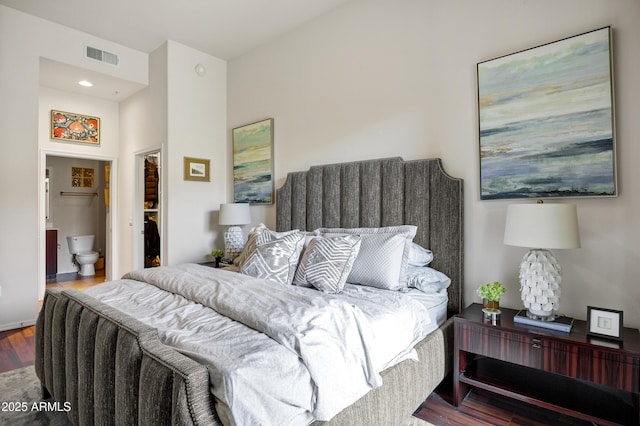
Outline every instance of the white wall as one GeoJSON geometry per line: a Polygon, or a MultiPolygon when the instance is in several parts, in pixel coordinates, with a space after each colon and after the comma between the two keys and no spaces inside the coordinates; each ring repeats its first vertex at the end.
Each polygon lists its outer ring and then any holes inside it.
{"type": "Polygon", "coordinates": [[[226,201],[226,62],[172,42],[160,47],[151,56],[5,7],[0,5],[0,125],[3,129],[0,139],[0,199],[0,234],[3,238],[0,244],[0,330],[34,323],[38,309],[38,285],[43,287],[45,274],[44,237],[45,233],[43,180],[47,154],[104,159],[113,159],[111,191],[119,194],[112,201],[111,212],[115,226],[111,230],[117,256],[113,261],[113,276],[118,277],[133,267],[133,208],[135,177],[134,155],[143,150],[163,148],[167,178],[165,194],[175,193],[174,207],[168,208],[165,225],[176,239],[169,251],[167,241],[164,259],[169,263],[205,260],[212,249],[222,245],[221,229],[217,225],[218,204],[226,201]],[[152,86],[119,105],[81,99],[75,95],[43,89],[40,97],[38,74],[40,58],[47,58],[74,66],[81,67],[145,85],[151,80],[152,86]],[[49,107],[104,116],[101,146],[94,146],[48,141],[48,111],[49,107]],[[183,182],[181,159],[185,156],[211,159],[211,183],[183,182]],[[83,51],[86,43],[115,53],[120,57],[119,67],[114,67],[84,59],[83,51]],[[205,77],[197,77],[193,69],[199,61],[209,69],[205,77]]]}
{"type": "Polygon", "coordinates": [[[219,204],[226,202],[225,190],[228,186],[226,133],[227,105],[226,89],[227,81],[227,66],[226,62],[175,42],[168,41],[168,133],[167,168],[168,172],[166,221],[170,230],[166,243],[168,248],[167,257],[169,265],[189,261],[204,261],[213,249],[223,247],[222,235],[225,230],[218,225],[219,204]],[[183,157],[192,157],[210,160],[210,182],[188,181],[183,180],[183,157]],[[206,67],[205,76],[198,76],[193,68],[199,63],[206,67]]]}
{"type": "Polygon", "coordinates": [[[0,233],[3,241],[0,245],[0,329],[7,329],[33,323],[37,314],[38,266],[35,256],[25,256],[25,253],[37,253],[39,232],[38,225],[38,166],[37,126],[32,125],[37,121],[38,83],[38,57],[32,54],[37,48],[31,40],[23,35],[27,31],[8,9],[0,6],[0,61],[0,124],[3,130],[0,136],[1,153],[0,158],[0,200],[0,233]]]}
{"type": "MultiPolygon", "coordinates": [[[[123,183],[119,189],[119,199],[118,212],[122,225],[118,230],[119,249],[117,254],[118,258],[119,272],[113,276],[119,277],[126,272],[134,269],[134,249],[143,253],[143,248],[136,239],[134,224],[136,185],[144,185],[136,179],[135,164],[136,154],[152,150],[164,150],[162,157],[161,178],[164,182],[163,168],[166,163],[167,121],[167,45],[163,44],[149,55],[149,86],[120,103],[120,165],[118,173],[118,181],[123,183]]],[[[163,233],[166,234],[166,223],[162,222],[163,233]]],[[[166,250],[161,255],[161,259],[166,259],[166,250]]],[[[161,208],[166,211],[166,202],[161,208]]]]}
{"type": "Polygon", "coordinates": [[[45,280],[44,247],[44,196],[40,193],[44,176],[44,157],[39,151],[39,126],[34,124],[39,122],[39,59],[43,57],[105,73],[120,78],[144,84],[147,82],[147,55],[142,53],[14,10],[0,5],[0,106],[0,126],[3,130],[0,136],[0,206],[0,234],[2,238],[0,245],[0,330],[34,323],[38,310],[38,286],[45,280]],[[119,67],[112,67],[85,59],[82,53],[85,44],[90,44],[118,54],[121,60],[119,67]]]}
{"type": "MultiPolygon", "coordinates": [[[[163,265],[209,260],[207,256],[215,247],[222,247],[222,230],[217,224],[218,204],[226,202],[227,151],[226,134],[226,62],[170,40],[150,54],[150,85],[121,104],[120,156],[121,164],[119,178],[121,182],[136,182],[134,154],[162,147],[162,211],[161,220],[163,252],[161,256],[163,265]],[[210,160],[211,182],[183,181],[183,160],[185,156],[210,160]],[[193,69],[200,62],[208,70],[202,78],[193,69]]],[[[136,237],[132,226],[126,225],[119,237],[121,246],[119,262],[122,273],[132,269],[136,237]]],[[[131,184],[121,187],[120,217],[128,219],[135,215],[135,186],[131,184]]]]}
{"type": "MultiPolygon", "coordinates": [[[[564,269],[564,288],[561,310],[565,314],[584,319],[587,305],[623,310],[626,326],[640,327],[640,291],[636,283],[640,272],[640,221],[640,200],[632,185],[640,179],[640,170],[635,164],[640,148],[636,141],[640,133],[640,81],[637,77],[640,56],[637,44],[640,39],[640,3],[634,0],[541,0],[537,1],[475,0],[398,1],[370,0],[353,2],[310,23],[275,42],[229,62],[228,104],[229,128],[270,117],[275,118],[275,186],[281,185],[287,171],[307,169],[310,165],[399,155],[407,159],[441,157],[448,173],[465,179],[465,303],[480,301],[474,292],[481,283],[497,280],[504,282],[509,290],[502,301],[506,306],[521,307],[516,268],[525,250],[503,245],[502,240],[507,201],[479,201],[477,100],[475,67],[478,62],[609,25],[613,26],[616,104],[619,198],[570,200],[578,204],[582,245],[580,249],[554,251],[564,269]]],[[[275,226],[275,207],[253,207],[253,219],[275,226]]]]}
{"type": "MultiPolygon", "coordinates": [[[[105,186],[103,165],[95,160],[86,160],[86,158],[103,158],[110,159],[118,157],[119,141],[119,104],[115,102],[41,86],[39,92],[38,140],[40,149],[49,154],[46,163],[54,167],[53,185],[57,186],[51,190],[51,199],[54,214],[45,226],[59,228],[58,273],[74,272],[78,268],[71,263],[66,240],[66,235],[88,232],[96,236],[95,250],[105,255],[108,224],[106,214],[108,208],[104,206],[103,190],[105,186]],[[100,131],[101,135],[100,145],[51,140],[50,135],[50,112],[53,109],[100,117],[101,121],[100,131]],[[78,190],[71,187],[70,179],[71,167],[86,167],[95,168],[96,176],[94,188],[80,190],[99,193],[98,197],[90,198],[79,198],[61,197],[59,192],[78,190]],[[91,209],[90,218],[83,219],[83,206],[91,209]]],[[[112,259],[107,258],[106,262],[110,265],[112,259]]]]}
{"type": "Polygon", "coordinates": [[[117,157],[119,146],[119,107],[118,103],[97,98],[40,86],[39,92],[38,139],[40,148],[49,152],[54,152],[61,155],[68,154],[75,156],[81,155],[88,157],[117,157]],[[50,139],[50,113],[52,109],[99,117],[101,119],[100,126],[100,144],[89,144],[55,140],[50,139]]]}

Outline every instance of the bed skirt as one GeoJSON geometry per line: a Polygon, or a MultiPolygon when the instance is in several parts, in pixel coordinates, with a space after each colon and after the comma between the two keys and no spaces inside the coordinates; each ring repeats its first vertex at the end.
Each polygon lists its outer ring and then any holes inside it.
{"type": "MultiPolygon", "coordinates": [[[[36,372],[42,384],[44,396],[50,396],[57,401],[70,403],[72,408],[68,415],[74,425],[95,424],[222,425],[215,411],[214,398],[210,392],[209,375],[206,367],[160,342],[155,329],[87,295],[75,290],[48,289],[36,325],[36,372]]],[[[416,345],[420,361],[407,360],[382,372],[384,384],[368,393],[329,422],[315,422],[318,425],[407,425],[415,422],[411,415],[448,373],[452,367],[453,337],[452,319],[416,345]]]]}

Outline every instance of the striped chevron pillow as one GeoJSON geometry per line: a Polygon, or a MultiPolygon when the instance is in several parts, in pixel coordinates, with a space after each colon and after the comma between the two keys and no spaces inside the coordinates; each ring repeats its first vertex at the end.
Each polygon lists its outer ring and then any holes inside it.
{"type": "Polygon", "coordinates": [[[329,238],[318,237],[311,239],[298,266],[293,283],[302,286],[312,286],[325,293],[337,293],[341,292],[359,251],[362,239],[356,235],[349,235],[329,238]]]}

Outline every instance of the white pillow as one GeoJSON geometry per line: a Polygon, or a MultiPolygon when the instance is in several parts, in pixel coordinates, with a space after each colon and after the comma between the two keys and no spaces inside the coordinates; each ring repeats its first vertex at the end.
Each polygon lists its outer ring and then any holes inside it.
{"type": "Polygon", "coordinates": [[[451,279],[446,275],[430,267],[421,267],[409,266],[407,272],[407,282],[409,287],[417,288],[418,289],[425,293],[436,293],[449,287],[451,283],[451,279]]]}
{"type": "Polygon", "coordinates": [[[409,255],[408,264],[411,266],[425,266],[429,264],[433,259],[433,253],[429,250],[424,248],[416,243],[412,242],[409,255]]]}
{"type": "Polygon", "coordinates": [[[256,242],[252,250],[247,252],[247,255],[240,267],[240,272],[244,274],[259,278],[269,279],[282,284],[288,285],[292,283],[298,261],[304,242],[305,233],[297,231],[280,238],[278,238],[272,233],[264,233],[256,238],[256,242]]]}
{"type": "Polygon", "coordinates": [[[315,237],[310,240],[299,263],[294,279],[293,284],[307,287],[312,286],[325,293],[337,293],[341,292],[358,254],[361,244],[361,237],[354,235],[327,238],[315,237]]]}
{"type": "Polygon", "coordinates": [[[360,250],[347,280],[348,283],[365,285],[383,289],[396,290],[406,288],[406,272],[408,264],[409,253],[412,241],[418,227],[411,225],[396,226],[377,228],[321,228],[316,230],[316,234],[326,237],[345,235],[359,235],[362,239],[360,250]]]}

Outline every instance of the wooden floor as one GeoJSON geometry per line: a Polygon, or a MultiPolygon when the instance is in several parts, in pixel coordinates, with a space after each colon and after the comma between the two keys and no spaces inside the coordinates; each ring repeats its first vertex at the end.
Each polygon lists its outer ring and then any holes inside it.
{"type": "MultiPolygon", "coordinates": [[[[35,326],[31,326],[23,328],[5,331],[0,331],[0,373],[34,364],[35,360],[35,342],[34,338],[35,326]]],[[[59,280],[47,281],[46,288],[58,288],[82,290],[101,283],[105,281],[104,270],[97,270],[95,276],[89,277],[83,277],[73,274],[71,275],[61,276],[59,280]]]]}
{"type": "MultiPolygon", "coordinates": [[[[536,407],[514,401],[487,393],[472,391],[461,406],[457,408],[452,405],[452,381],[449,377],[416,411],[415,415],[437,426],[481,426],[485,425],[504,426],[544,426],[548,425],[571,426],[581,426],[590,424],[536,407]]],[[[34,364],[35,351],[34,326],[0,332],[0,373],[34,364]]],[[[47,288],[58,287],[68,289],[83,290],[94,285],[104,282],[104,271],[99,271],[95,277],[85,278],[74,276],[71,280],[48,282],[47,288]]]]}
{"type": "Polygon", "coordinates": [[[532,405],[527,404],[481,390],[474,390],[470,392],[458,409],[452,405],[452,378],[448,377],[429,397],[414,414],[416,416],[437,426],[572,426],[588,426],[593,424],[532,405]]]}

